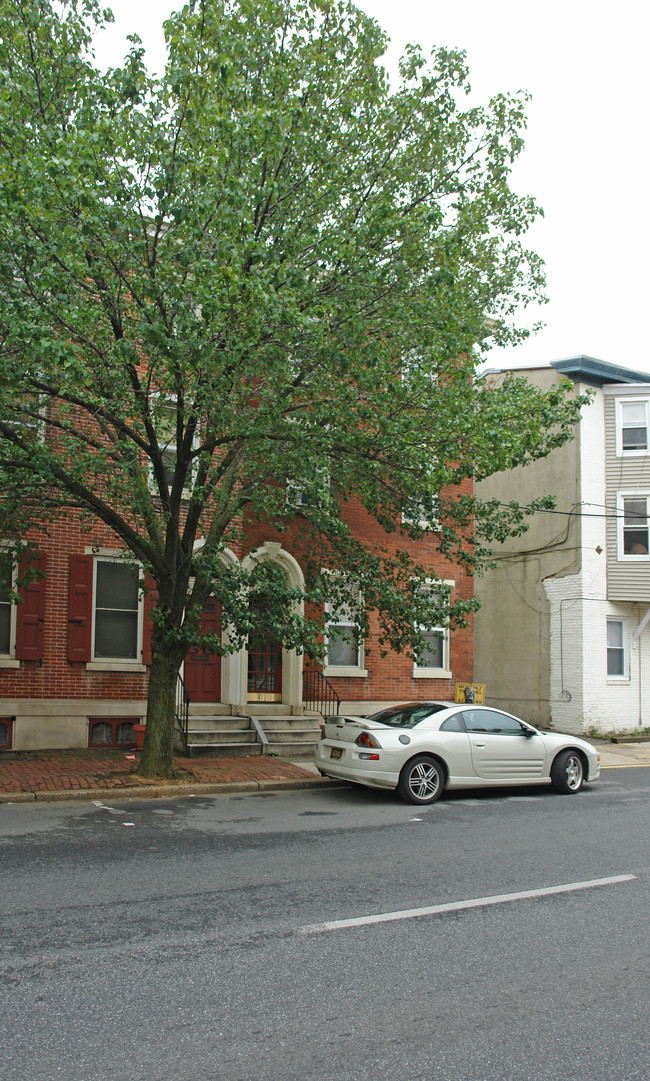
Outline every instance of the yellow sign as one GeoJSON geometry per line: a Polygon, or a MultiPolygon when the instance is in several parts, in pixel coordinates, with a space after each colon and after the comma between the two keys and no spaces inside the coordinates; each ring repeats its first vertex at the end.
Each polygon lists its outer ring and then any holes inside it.
{"type": "Polygon", "coordinates": [[[485,684],[481,683],[473,683],[457,682],[455,686],[455,701],[460,704],[469,700],[465,692],[466,688],[470,688],[474,691],[473,703],[479,705],[485,705],[485,684]]]}

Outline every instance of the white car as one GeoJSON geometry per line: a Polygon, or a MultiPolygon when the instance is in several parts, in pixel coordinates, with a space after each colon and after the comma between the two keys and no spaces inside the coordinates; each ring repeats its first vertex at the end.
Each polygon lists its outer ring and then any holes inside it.
{"type": "Polygon", "coordinates": [[[396,789],[403,799],[416,804],[432,804],[445,789],[551,784],[556,791],[567,794],[578,792],[585,782],[595,781],[599,775],[601,759],[591,744],[575,736],[537,730],[527,723],[509,714],[490,707],[439,702],[415,702],[389,708],[367,717],[335,717],[327,721],[315,753],[315,765],[324,776],[379,788],[396,789]]]}

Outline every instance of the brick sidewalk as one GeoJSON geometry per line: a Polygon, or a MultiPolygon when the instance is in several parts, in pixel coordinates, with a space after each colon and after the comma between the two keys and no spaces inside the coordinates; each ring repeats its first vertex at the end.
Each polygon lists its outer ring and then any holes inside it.
{"type": "MultiPolygon", "coordinates": [[[[147,781],[137,777],[137,755],[132,757],[123,751],[92,749],[73,749],[69,750],[12,751],[0,753],[0,802],[7,802],[12,795],[19,797],[47,798],[46,793],[52,793],[52,798],[65,798],[65,792],[72,798],[91,798],[93,791],[123,791],[125,795],[173,795],[175,788],[187,790],[193,786],[208,788],[245,785],[254,788],[277,784],[284,786],[320,785],[329,783],[317,776],[307,759],[304,768],[284,758],[258,755],[247,757],[203,757],[191,758],[180,755],[174,757],[176,776],[171,782],[147,781]]],[[[603,769],[631,766],[650,766],[650,742],[611,745],[604,741],[597,741],[603,769]]]]}
{"type": "MultiPolygon", "coordinates": [[[[158,786],[161,782],[143,780],[136,775],[138,755],[131,759],[123,751],[92,749],[7,752],[0,755],[0,794],[34,793],[76,791],[99,789],[128,789],[158,786]]],[[[288,761],[270,756],[189,758],[177,754],[174,758],[176,776],[172,782],[162,782],[165,786],[177,784],[233,784],[314,779],[313,774],[288,761]]]]}

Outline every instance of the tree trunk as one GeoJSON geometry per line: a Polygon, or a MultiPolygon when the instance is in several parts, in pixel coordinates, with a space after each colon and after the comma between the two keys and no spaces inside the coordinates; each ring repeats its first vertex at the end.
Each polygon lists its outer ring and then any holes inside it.
{"type": "Polygon", "coordinates": [[[174,773],[173,754],[176,691],[180,661],[176,655],[169,656],[153,649],[149,683],[146,724],[143,749],[138,768],[139,775],[149,779],[154,778],[171,779],[174,773]]]}

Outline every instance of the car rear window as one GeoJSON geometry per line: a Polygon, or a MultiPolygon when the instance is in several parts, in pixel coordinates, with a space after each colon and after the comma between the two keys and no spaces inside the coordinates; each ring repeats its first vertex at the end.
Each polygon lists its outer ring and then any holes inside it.
{"type": "Polygon", "coordinates": [[[370,715],[367,719],[375,721],[393,727],[412,728],[422,721],[449,706],[441,703],[411,703],[403,706],[389,708],[370,715]]]}

